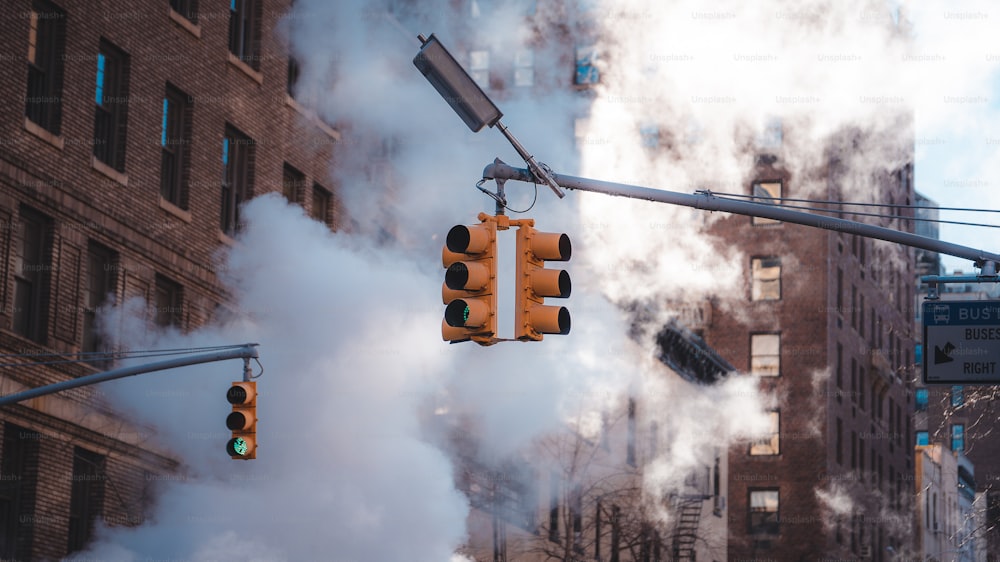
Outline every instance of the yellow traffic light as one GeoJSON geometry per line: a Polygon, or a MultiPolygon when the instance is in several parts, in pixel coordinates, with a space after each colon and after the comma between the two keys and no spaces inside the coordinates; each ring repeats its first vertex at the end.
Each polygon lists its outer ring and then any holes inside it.
{"type": "Polygon", "coordinates": [[[492,216],[480,214],[481,225],[456,225],[447,233],[446,244],[442,251],[442,262],[446,270],[445,281],[442,287],[442,300],[446,307],[442,324],[442,336],[444,340],[454,343],[471,340],[483,345],[495,344],[497,318],[496,293],[496,238],[497,224],[492,216]]]}
{"type": "Polygon", "coordinates": [[[524,341],[538,341],[543,339],[543,334],[568,334],[570,330],[570,313],[565,307],[544,305],[544,297],[568,298],[571,292],[571,280],[567,271],[545,269],[545,261],[569,261],[572,249],[569,237],[562,233],[544,233],[533,229],[533,219],[519,221],[516,243],[515,320],[515,338],[524,341]]]}
{"type": "Polygon", "coordinates": [[[255,437],[257,420],[256,413],[256,382],[252,381],[233,382],[227,393],[227,400],[232,406],[232,411],[226,419],[226,425],[232,432],[232,437],[227,444],[227,452],[233,459],[248,460],[256,458],[256,441],[255,437]]]}

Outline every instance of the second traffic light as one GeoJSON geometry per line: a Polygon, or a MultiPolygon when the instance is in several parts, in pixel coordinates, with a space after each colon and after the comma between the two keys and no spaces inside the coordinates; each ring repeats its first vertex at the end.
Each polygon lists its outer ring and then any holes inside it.
{"type": "Polygon", "coordinates": [[[568,334],[570,330],[570,315],[567,308],[560,306],[543,305],[545,297],[568,298],[571,292],[571,279],[567,271],[545,269],[545,261],[569,261],[572,251],[570,239],[566,234],[539,232],[533,228],[533,220],[523,220],[517,232],[516,247],[515,315],[515,338],[524,341],[538,341],[543,339],[543,334],[568,334]]]}
{"type": "Polygon", "coordinates": [[[442,300],[446,307],[442,324],[442,338],[453,343],[472,340],[482,345],[490,345],[496,342],[497,318],[497,288],[496,239],[497,225],[493,216],[480,214],[481,225],[457,225],[451,228],[446,237],[446,244],[442,251],[442,262],[446,270],[444,283],[442,287],[442,300]]]}
{"type": "Polygon", "coordinates": [[[232,437],[227,444],[226,449],[231,458],[239,460],[248,460],[256,458],[256,425],[257,421],[256,412],[256,381],[239,381],[233,382],[227,393],[227,400],[232,406],[232,412],[226,417],[226,427],[232,431],[232,437]]]}

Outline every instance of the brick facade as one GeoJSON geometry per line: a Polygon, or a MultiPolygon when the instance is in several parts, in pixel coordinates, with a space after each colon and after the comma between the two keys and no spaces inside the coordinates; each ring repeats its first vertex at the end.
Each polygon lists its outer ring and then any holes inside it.
{"type": "MultiPolygon", "coordinates": [[[[205,2],[192,20],[172,10],[168,1],[144,3],[62,0],[53,4],[16,0],[0,15],[0,53],[4,53],[0,88],[0,194],[0,354],[82,352],[89,283],[96,273],[87,253],[94,244],[115,254],[110,292],[118,302],[136,296],[155,304],[158,278],[180,286],[178,310],[168,311],[182,330],[194,328],[210,320],[229,298],[217,279],[215,254],[222,244],[234,243],[220,231],[223,138],[229,125],[253,140],[250,196],[282,189],[282,172],[285,162],[304,173],[306,187],[318,183],[335,197],[326,222],[336,225],[336,187],[327,179],[339,133],[288,96],[289,53],[275,29],[290,0],[268,1],[258,5],[259,52],[244,61],[229,53],[229,3],[205,2]],[[98,49],[108,43],[125,54],[125,99],[107,99],[125,108],[118,132],[124,142],[124,163],[114,168],[95,158],[95,89],[99,75],[98,49]],[[190,106],[185,200],[174,206],[160,196],[164,99],[168,87],[184,93],[190,106]],[[51,131],[26,116],[30,56],[44,68],[43,19],[59,17],[64,31],[60,53],[62,87],[55,94],[62,117],[51,131]],[[25,218],[37,215],[45,218],[44,268],[26,268],[25,218]],[[23,337],[17,293],[40,308],[38,337],[23,337]],[[33,271],[41,291],[36,302],[17,286],[20,272],[33,271]]],[[[119,418],[97,385],[45,397],[5,408],[1,420],[17,434],[2,436],[12,474],[0,474],[0,511],[8,509],[0,543],[2,559],[58,559],[72,546],[74,517],[88,527],[98,516],[113,525],[141,524],[149,508],[157,476],[177,469],[180,451],[164,451],[156,444],[155,431],[119,418]],[[96,474],[74,473],[76,446],[104,459],[96,474]]],[[[98,372],[88,364],[45,366],[28,357],[8,358],[19,365],[0,372],[5,393],[98,372]]],[[[307,187],[299,201],[309,213],[314,202],[307,187]]]]}
{"type": "MultiPolygon", "coordinates": [[[[911,315],[913,267],[912,250],[854,235],[783,223],[754,225],[750,217],[734,216],[719,221],[711,229],[726,242],[741,249],[746,259],[747,293],[734,304],[749,311],[744,319],[717,312],[703,329],[705,340],[741,372],[751,372],[751,335],[780,334],[780,374],[761,377],[761,389],[779,398],[779,454],[754,456],[745,442],[730,448],[729,559],[819,560],[827,558],[886,560],[889,545],[900,553],[912,546],[913,437],[911,428],[913,339],[911,315]],[[781,258],[780,299],[752,301],[751,259],[764,256],[781,258]],[[754,490],[778,490],[779,520],[777,533],[750,531],[750,494],[754,490]],[[850,497],[853,511],[839,515],[823,505],[816,490],[850,497]]],[[[858,197],[837,190],[838,168],[831,164],[808,173],[822,179],[809,188],[772,155],[763,155],[749,179],[746,193],[755,181],[781,181],[782,196],[854,201],[858,197]],[[818,194],[815,185],[825,186],[818,194]]],[[[900,173],[877,176],[874,202],[913,204],[914,197],[910,167],[902,167],[900,173]]],[[[879,225],[912,232],[906,221],[880,219],[879,225]]],[[[796,146],[786,131],[785,147],[796,146]]],[[[847,212],[845,218],[870,222],[847,212]]],[[[841,155],[831,150],[829,163],[841,155]]],[[[876,211],[893,215],[893,209],[876,211]]]]}

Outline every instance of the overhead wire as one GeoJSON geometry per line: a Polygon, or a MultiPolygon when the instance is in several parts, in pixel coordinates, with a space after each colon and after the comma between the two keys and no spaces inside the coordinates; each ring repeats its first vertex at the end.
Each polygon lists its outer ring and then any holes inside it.
{"type": "Polygon", "coordinates": [[[1000,228],[997,224],[978,223],[921,217],[911,217],[838,209],[828,209],[796,205],[785,205],[784,201],[836,205],[920,209],[949,210],[973,212],[1000,212],[996,210],[963,208],[924,207],[911,205],[845,202],[837,201],[788,198],[779,198],[741,194],[718,193],[707,191],[702,192],[723,199],[733,200],[742,199],[750,199],[754,201],[767,202],[775,201],[784,208],[843,215],[848,214],[858,216],[865,216],[881,218],[889,220],[897,219],[903,221],[930,222],[941,224],[951,224],[965,226],[1000,228]]]}

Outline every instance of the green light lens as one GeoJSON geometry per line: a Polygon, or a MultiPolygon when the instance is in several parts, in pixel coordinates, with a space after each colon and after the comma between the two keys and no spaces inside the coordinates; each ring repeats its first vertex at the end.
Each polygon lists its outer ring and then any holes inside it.
{"type": "Polygon", "coordinates": [[[230,440],[227,445],[227,451],[230,456],[246,456],[249,452],[249,446],[247,441],[241,437],[235,437],[230,440]]]}
{"type": "Polygon", "coordinates": [[[469,318],[470,312],[470,307],[466,306],[463,311],[463,324],[467,322],[469,318]]]}

